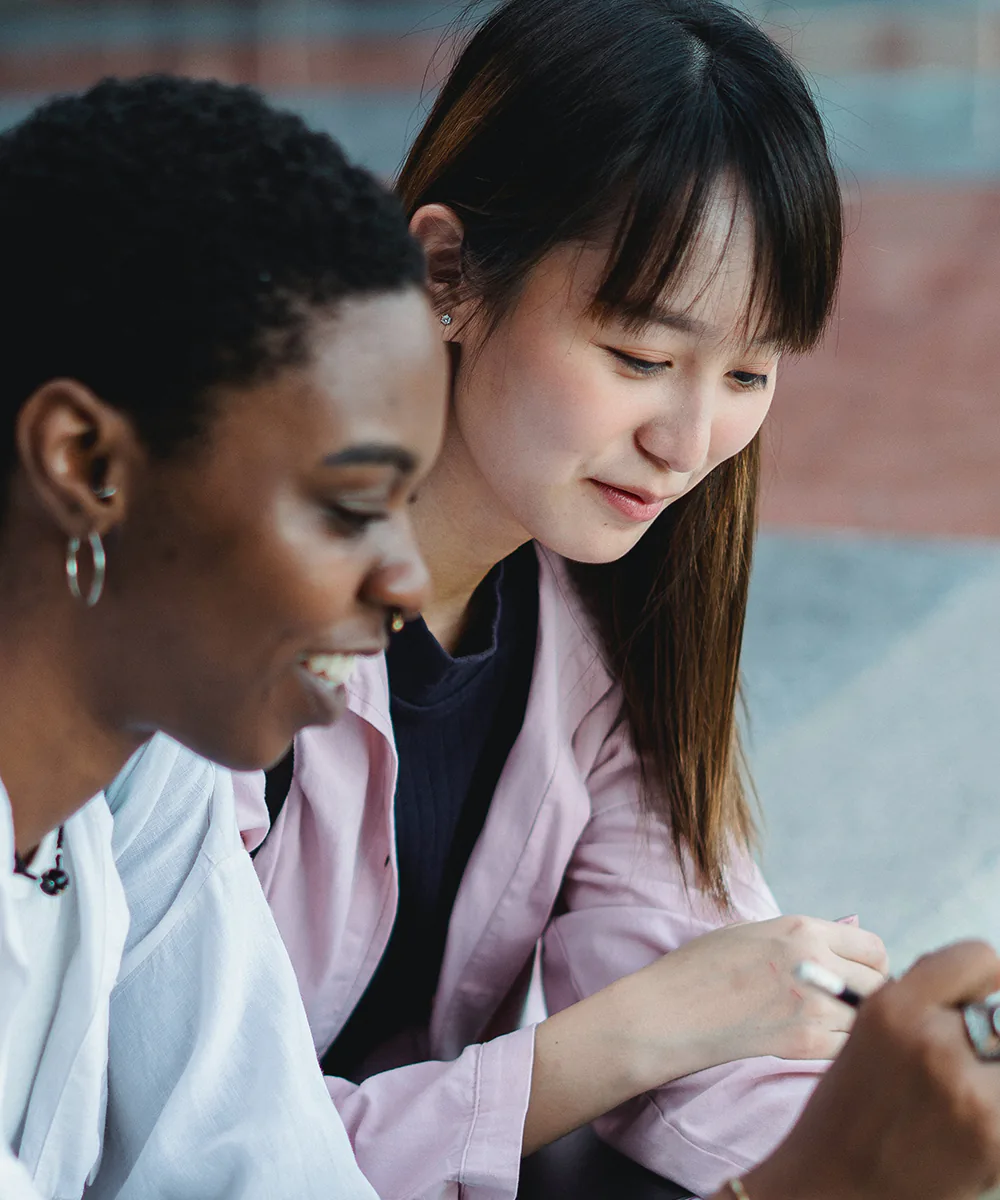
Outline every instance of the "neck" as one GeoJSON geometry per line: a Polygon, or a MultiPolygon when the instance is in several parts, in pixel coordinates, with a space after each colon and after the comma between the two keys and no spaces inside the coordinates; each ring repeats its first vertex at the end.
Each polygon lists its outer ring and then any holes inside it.
{"type": "Polygon", "coordinates": [[[114,778],[143,739],[127,735],[99,719],[86,667],[73,652],[86,634],[76,626],[81,616],[68,604],[44,605],[37,596],[30,606],[4,595],[0,600],[0,752],[0,776],[11,805],[16,850],[26,857],[47,833],[61,825],[114,778]]]}
{"type": "Polygon", "coordinates": [[[529,534],[506,513],[479,473],[454,427],[450,422],[442,453],[413,506],[413,518],[417,536],[432,577],[432,599],[422,614],[430,630],[444,648],[452,652],[461,639],[469,612],[469,605],[476,588],[493,567],[531,538],[529,534]]]}

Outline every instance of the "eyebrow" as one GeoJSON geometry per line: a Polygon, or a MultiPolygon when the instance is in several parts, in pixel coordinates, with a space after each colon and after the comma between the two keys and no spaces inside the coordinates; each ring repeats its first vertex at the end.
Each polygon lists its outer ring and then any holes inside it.
{"type": "Polygon", "coordinates": [[[372,443],[349,447],[337,453],[326,456],[323,461],[325,466],[336,467],[364,465],[365,466],[388,466],[393,467],[402,474],[407,475],[416,472],[417,460],[411,453],[398,447],[384,444],[372,443]]]}

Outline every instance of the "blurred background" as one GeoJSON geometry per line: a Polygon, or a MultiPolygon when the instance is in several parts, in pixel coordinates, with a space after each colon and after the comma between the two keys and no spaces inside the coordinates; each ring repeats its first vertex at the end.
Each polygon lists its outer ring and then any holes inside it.
{"type": "MultiPolygon", "coordinates": [[[[1000,372],[1000,0],[769,0],[748,6],[804,65],[823,104],[843,177],[851,231],[839,312],[822,351],[785,371],[770,424],[762,534],[746,648],[751,756],[765,817],[764,864],[784,907],[834,918],[854,911],[885,937],[898,969],[922,950],[953,936],[978,933],[1000,943],[1000,629],[1000,412],[995,398],[1000,372]]],[[[0,0],[0,126],[13,122],[53,91],[82,88],[103,75],[166,70],[254,83],[337,135],[353,155],[388,178],[397,167],[449,64],[449,28],[459,8],[446,0],[261,0],[257,3],[198,0],[0,0]]]]}

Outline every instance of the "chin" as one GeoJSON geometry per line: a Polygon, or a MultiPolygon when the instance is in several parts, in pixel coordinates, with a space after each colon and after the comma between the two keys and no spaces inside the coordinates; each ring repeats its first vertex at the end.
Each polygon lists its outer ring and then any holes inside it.
{"type": "Polygon", "coordinates": [[[638,543],[641,535],[626,531],[614,532],[602,528],[588,531],[584,530],[549,531],[550,536],[536,536],[536,540],[549,550],[570,561],[596,565],[612,563],[622,558],[638,543]]]}
{"type": "Polygon", "coordinates": [[[261,747],[247,757],[253,757],[253,762],[251,766],[232,767],[233,770],[255,770],[260,769],[267,770],[275,766],[284,759],[292,747],[294,738],[287,738],[276,742],[272,741],[267,748],[261,747]]]}
{"type": "Polygon", "coordinates": [[[197,731],[170,731],[170,736],[200,756],[232,771],[243,772],[270,768],[286,755],[292,743],[292,735],[261,730],[254,731],[243,728],[236,730],[218,730],[207,733],[203,728],[197,731]]]}

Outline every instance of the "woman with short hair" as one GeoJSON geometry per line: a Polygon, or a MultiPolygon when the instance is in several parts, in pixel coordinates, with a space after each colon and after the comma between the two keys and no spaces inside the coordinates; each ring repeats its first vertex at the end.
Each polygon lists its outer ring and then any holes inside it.
{"type": "Polygon", "coordinates": [[[252,1198],[291,1194],[371,1199],[317,1070],[294,978],[237,835],[230,774],[190,751],[230,767],[262,766],[281,756],[297,729],[334,720],[343,707],[342,679],[354,654],[380,651],[393,613],[418,608],[428,579],[409,528],[408,497],[439,446],[446,368],[424,289],[424,260],[395,202],[369,175],[350,166],[334,143],[245,89],[164,78],[102,83],[84,95],[53,100],[0,138],[1,463],[5,479],[0,517],[0,1101],[0,1196],[79,1197],[100,1162],[101,1178],[88,1195],[252,1198]],[[196,999],[194,978],[214,1001],[196,999]]]}

